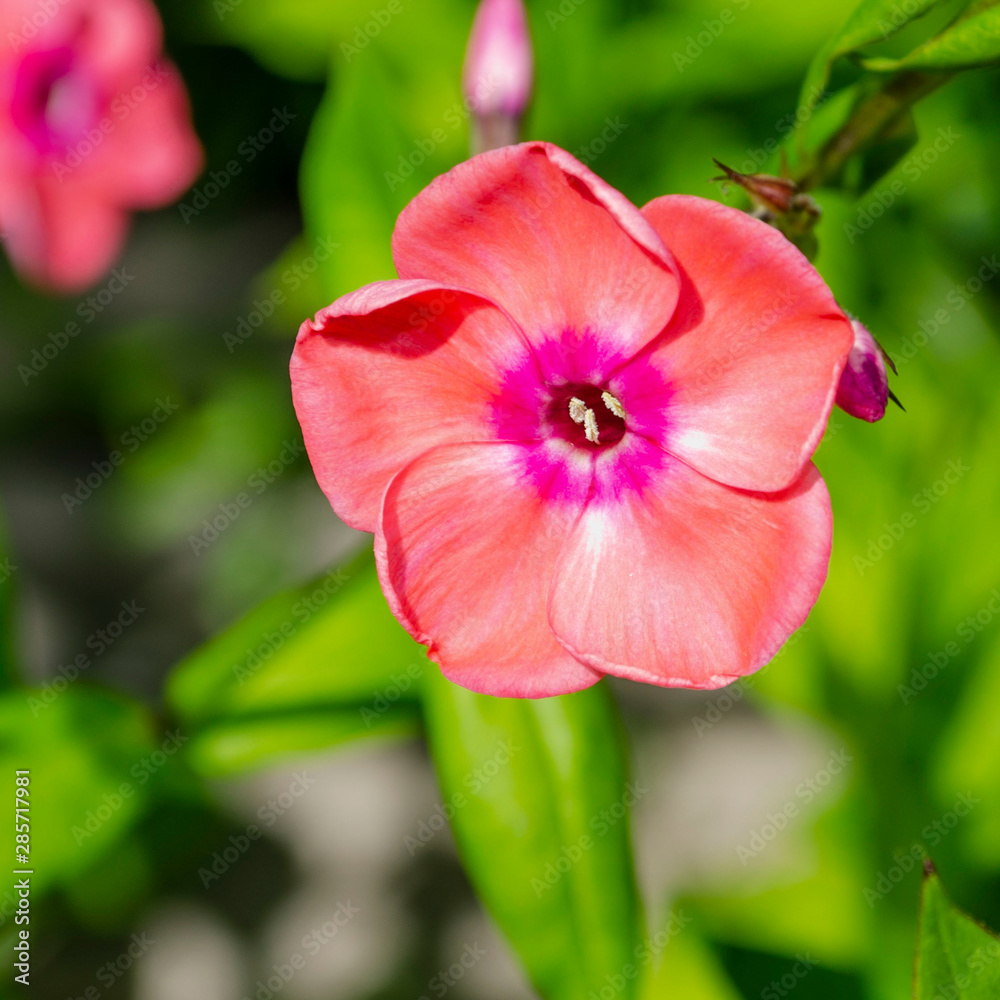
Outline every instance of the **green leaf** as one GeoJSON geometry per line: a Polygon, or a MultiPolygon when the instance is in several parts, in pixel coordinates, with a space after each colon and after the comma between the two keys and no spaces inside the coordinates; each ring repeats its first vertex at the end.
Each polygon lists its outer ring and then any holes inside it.
{"type": "Polygon", "coordinates": [[[625,970],[635,962],[636,935],[640,920],[628,832],[627,806],[643,792],[627,781],[622,735],[608,689],[603,683],[577,694],[534,700],[497,698],[471,693],[430,670],[424,688],[426,726],[444,798],[441,809],[449,816],[467,872],[479,896],[508,937],[541,995],[552,1000],[579,1000],[608,986],[608,977],[622,984],[618,997],[632,997],[635,983],[625,970]]]}
{"type": "Polygon", "coordinates": [[[875,58],[864,60],[862,64],[868,70],[879,72],[894,72],[902,70],[958,70],[988,65],[1000,59],[1000,7],[990,6],[969,17],[958,20],[947,29],[900,59],[875,58]]]}
{"type": "Polygon", "coordinates": [[[915,964],[915,1000],[937,1000],[943,996],[955,1000],[993,1000],[1000,995],[1000,939],[953,906],[945,894],[938,875],[930,870],[925,878],[922,895],[920,923],[915,964]]]}
{"type": "Polygon", "coordinates": [[[353,707],[371,702],[390,684],[404,685],[403,700],[415,697],[415,680],[424,671],[424,651],[394,620],[381,591],[370,549],[360,555],[309,584],[275,595],[181,662],[168,680],[167,695],[170,705],[187,727],[194,728],[213,722],[331,707],[353,707]]]}
{"type": "Polygon", "coordinates": [[[275,757],[314,750],[366,735],[404,735],[415,731],[417,714],[413,705],[426,664],[425,652],[395,621],[382,595],[370,550],[309,584],[274,596],[179,664],[167,683],[168,702],[193,739],[188,754],[194,767],[205,775],[226,774],[260,764],[275,757]]]}
{"type": "Polygon", "coordinates": [[[0,688],[9,687],[17,677],[15,639],[15,619],[13,593],[16,572],[18,568],[9,555],[5,543],[5,534],[0,523],[0,688]]]}
{"type": "Polygon", "coordinates": [[[115,846],[143,812],[162,768],[171,757],[177,745],[154,735],[152,720],[143,707],[125,698],[78,684],[56,693],[51,686],[43,690],[12,690],[0,697],[0,763],[12,800],[16,771],[28,771],[29,864],[15,865],[13,800],[8,823],[0,824],[0,852],[9,860],[0,887],[0,903],[11,885],[13,867],[33,869],[32,888],[38,893],[83,873],[115,846]],[[156,766],[150,756],[163,745],[172,751],[156,766]]]}
{"type": "Polygon", "coordinates": [[[401,703],[388,712],[369,718],[358,708],[325,710],[313,713],[301,712],[277,718],[262,717],[221,722],[208,728],[205,732],[193,738],[187,754],[188,761],[197,773],[212,778],[229,776],[264,766],[284,757],[318,751],[358,739],[373,737],[409,738],[420,734],[419,713],[412,703],[401,703]]]}
{"type": "Polygon", "coordinates": [[[799,104],[800,113],[811,111],[819,101],[829,81],[832,66],[836,60],[865,46],[888,38],[909,22],[927,13],[942,0],[911,0],[905,13],[898,0],[863,0],[845,24],[816,55],[809,68],[802,89],[799,104]]]}

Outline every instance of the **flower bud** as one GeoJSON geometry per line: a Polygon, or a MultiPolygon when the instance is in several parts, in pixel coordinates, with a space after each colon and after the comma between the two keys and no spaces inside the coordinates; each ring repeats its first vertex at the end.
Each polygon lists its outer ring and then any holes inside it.
{"type": "Polygon", "coordinates": [[[531,95],[533,79],[533,54],[523,0],[482,0],[474,19],[467,49],[463,74],[463,94],[473,115],[473,153],[518,142],[520,122],[531,95]]]}
{"type": "Polygon", "coordinates": [[[849,355],[839,383],[835,403],[850,415],[871,422],[879,421],[884,415],[888,399],[891,398],[898,403],[888,386],[886,362],[896,371],[891,361],[871,334],[861,322],[852,318],[851,322],[854,333],[854,343],[849,355]]]}

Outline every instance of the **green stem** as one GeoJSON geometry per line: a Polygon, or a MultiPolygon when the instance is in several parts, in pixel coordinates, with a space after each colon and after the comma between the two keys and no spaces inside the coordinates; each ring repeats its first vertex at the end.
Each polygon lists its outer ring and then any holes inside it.
{"type": "Polygon", "coordinates": [[[849,119],[804,168],[797,180],[801,191],[810,190],[820,186],[837,174],[851,156],[864,150],[883,134],[917,101],[931,93],[950,79],[952,74],[921,71],[906,71],[892,78],[877,91],[861,101],[849,119]]]}

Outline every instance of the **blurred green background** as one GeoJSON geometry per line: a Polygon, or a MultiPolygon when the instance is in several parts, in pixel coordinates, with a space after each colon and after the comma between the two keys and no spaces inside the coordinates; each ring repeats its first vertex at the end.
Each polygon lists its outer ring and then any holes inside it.
{"type": "MultiPolygon", "coordinates": [[[[297,325],[342,292],[393,274],[388,241],[397,212],[431,179],[468,155],[468,118],[458,86],[472,0],[404,0],[395,14],[380,0],[163,0],[167,47],[188,83],[208,167],[181,206],[139,218],[120,262],[125,288],[102,298],[43,299],[0,272],[0,500],[3,520],[0,763],[33,771],[33,994],[47,998],[171,1000],[297,998],[532,997],[523,972],[476,902],[446,830],[419,839],[441,804],[413,693],[430,668],[383,607],[360,536],[338,522],[311,476],[289,397],[287,364],[297,325]],[[75,318],[83,331],[27,376],[33,357],[75,318]],[[297,951],[311,958],[276,990],[266,980],[297,951]],[[190,651],[268,598],[250,621],[198,654],[190,651]],[[259,138],[277,114],[283,129],[259,138]]],[[[961,75],[916,108],[917,143],[861,198],[820,189],[819,268],[844,307],[864,320],[900,366],[892,385],[906,407],[871,427],[836,411],[816,460],[831,489],[836,525],[830,580],[809,622],[763,674],[719,693],[673,692],[615,682],[640,793],[633,815],[634,854],[653,952],[665,963],[645,995],[710,1000],[783,996],[892,999],[909,995],[922,855],[933,857],[954,899],[988,925],[1000,927],[1000,342],[1000,221],[998,75],[992,69],[961,75]]],[[[809,60],[853,10],[853,0],[530,0],[537,83],[524,134],[565,146],[636,203],[677,191],[743,204],[712,181],[714,156],[739,170],[776,169],[775,144],[798,138],[791,119],[809,60]]],[[[0,876],[3,982],[9,983],[11,876],[0,876]]]]}

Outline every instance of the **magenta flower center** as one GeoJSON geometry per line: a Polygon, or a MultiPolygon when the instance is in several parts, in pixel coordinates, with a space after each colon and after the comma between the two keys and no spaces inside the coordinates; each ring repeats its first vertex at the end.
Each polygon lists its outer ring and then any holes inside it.
{"type": "Polygon", "coordinates": [[[25,56],[18,67],[14,85],[11,109],[13,123],[41,154],[59,153],[79,139],[97,121],[99,99],[96,88],[74,62],[72,49],[66,47],[35,52],[25,56]]]}

